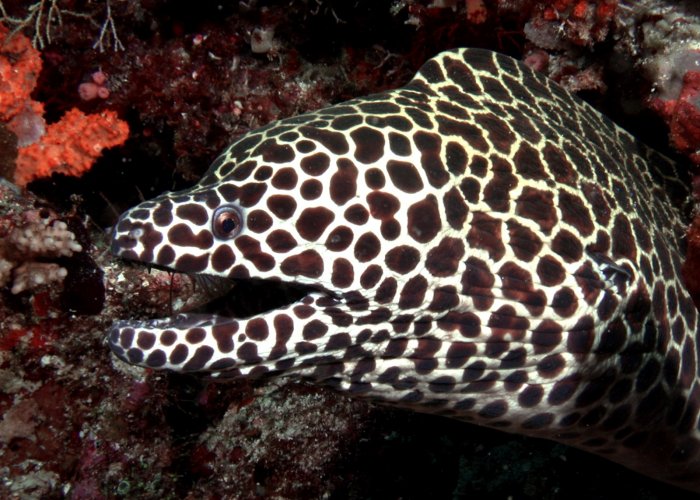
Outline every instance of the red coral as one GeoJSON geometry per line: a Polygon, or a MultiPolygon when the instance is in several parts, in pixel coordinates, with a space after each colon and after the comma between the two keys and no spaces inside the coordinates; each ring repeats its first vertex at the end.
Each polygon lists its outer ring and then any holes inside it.
{"type": "Polygon", "coordinates": [[[47,127],[47,132],[39,142],[20,148],[15,175],[15,183],[22,186],[37,178],[48,176],[55,172],[78,176],[90,168],[103,149],[122,144],[127,139],[129,131],[127,123],[117,118],[116,112],[107,111],[97,114],[87,115],[74,108],[67,112],[60,121],[47,127]]]}
{"type": "Polygon", "coordinates": [[[675,149],[686,155],[696,164],[700,164],[700,72],[693,69],[693,65],[700,61],[700,51],[690,51],[675,58],[670,73],[678,74],[675,85],[668,77],[669,82],[664,82],[666,89],[662,89],[661,96],[650,100],[648,105],[663,118],[669,126],[671,143],[675,149]]]}
{"type": "Polygon", "coordinates": [[[25,109],[27,103],[31,101],[30,94],[36,85],[38,76],[42,67],[42,62],[38,51],[33,48],[29,39],[19,34],[8,38],[8,29],[0,23],[0,121],[5,122],[9,121],[25,109]]]}
{"type": "Polygon", "coordinates": [[[118,119],[116,113],[108,111],[98,114],[87,115],[76,109],[70,110],[56,123],[46,127],[43,117],[43,104],[33,100],[30,96],[36,85],[42,64],[39,52],[33,48],[29,39],[18,33],[8,38],[8,29],[0,24],[0,122],[6,123],[9,129],[17,135],[19,147],[14,179],[18,185],[23,186],[33,180],[56,172],[77,176],[89,169],[104,148],[122,144],[128,136],[128,125],[123,121],[118,119]]]}

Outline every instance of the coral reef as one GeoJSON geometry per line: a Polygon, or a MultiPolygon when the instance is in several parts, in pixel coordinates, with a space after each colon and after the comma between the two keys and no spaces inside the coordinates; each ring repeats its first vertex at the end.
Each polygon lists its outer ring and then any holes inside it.
{"type": "MultiPolygon", "coordinates": [[[[484,46],[517,56],[583,96],[660,149],[697,161],[697,45],[700,35],[697,10],[690,1],[534,0],[412,0],[200,2],[194,10],[190,2],[119,0],[109,2],[4,0],[2,12],[16,36],[0,27],[0,156],[3,165],[20,165],[16,151],[37,151],[35,164],[4,173],[41,197],[24,196],[0,183],[1,276],[0,299],[0,497],[93,498],[186,496],[201,498],[273,496],[446,498],[476,496],[685,498],[683,493],[572,450],[424,416],[383,409],[299,384],[238,383],[217,385],[195,378],[136,370],[110,358],[101,341],[111,321],[125,317],[156,317],[198,307],[228,290],[183,276],[116,262],[108,256],[105,232],[121,210],[165,190],[179,189],[200,176],[217,153],[237,136],[270,121],[404,83],[425,59],[447,47],[484,46]],[[64,139],[46,142],[56,129],[87,146],[121,144],[126,133],[126,121],[131,139],[120,147],[81,160],[72,177],[45,176],[75,162],[64,139]],[[43,250],[22,246],[22,228],[29,230],[43,250]],[[46,23],[52,5],[63,14],[60,22],[46,23]],[[658,132],[665,122],[670,130],[669,142],[658,132]],[[61,280],[42,286],[33,276],[61,280]],[[69,117],[74,129],[62,129],[62,117],[69,117]],[[59,250],[46,244],[52,232],[59,250]]],[[[699,291],[700,253],[698,221],[692,225],[686,278],[699,291]]],[[[240,307],[273,300],[248,289],[234,289],[240,307]]]]}
{"type": "MultiPolygon", "coordinates": [[[[33,180],[57,173],[78,176],[89,169],[100,155],[103,149],[122,144],[128,138],[128,125],[117,117],[116,113],[108,111],[88,115],[74,108],[65,113],[58,122],[46,126],[43,104],[32,99],[31,94],[35,87],[42,64],[38,51],[30,44],[29,39],[18,33],[10,34],[7,28],[0,24],[0,41],[4,50],[0,57],[0,121],[7,124],[7,128],[17,136],[17,158],[13,177],[16,184],[23,186],[33,180]]],[[[105,95],[104,80],[95,72],[100,83],[94,82],[96,94],[105,95]]]]}

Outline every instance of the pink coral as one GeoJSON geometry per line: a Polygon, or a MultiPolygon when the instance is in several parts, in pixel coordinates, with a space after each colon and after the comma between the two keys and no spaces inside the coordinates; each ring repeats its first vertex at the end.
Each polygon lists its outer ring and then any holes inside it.
{"type": "Polygon", "coordinates": [[[107,75],[101,71],[96,71],[90,75],[91,81],[81,83],[78,88],[78,92],[81,99],[87,101],[92,100],[97,98],[104,99],[108,98],[110,94],[110,91],[106,84],[107,80],[107,75]]]}

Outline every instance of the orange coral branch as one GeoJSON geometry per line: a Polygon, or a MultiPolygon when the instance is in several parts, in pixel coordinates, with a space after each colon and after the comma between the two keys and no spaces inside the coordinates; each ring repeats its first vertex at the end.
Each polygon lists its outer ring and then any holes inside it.
{"type": "Polygon", "coordinates": [[[117,118],[116,112],[110,111],[87,115],[74,107],[64,115],[59,122],[49,125],[44,136],[36,143],[19,148],[14,182],[21,187],[35,179],[48,176],[55,172],[75,176],[81,175],[91,167],[95,159],[99,157],[103,149],[122,144],[127,139],[129,131],[127,123],[117,118]]]}

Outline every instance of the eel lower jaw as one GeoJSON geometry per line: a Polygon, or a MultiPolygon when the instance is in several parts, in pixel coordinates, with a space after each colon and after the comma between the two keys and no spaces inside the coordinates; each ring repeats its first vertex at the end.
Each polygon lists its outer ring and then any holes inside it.
{"type": "MultiPolygon", "coordinates": [[[[153,343],[169,344],[168,338],[176,338],[196,330],[209,331],[251,316],[261,316],[299,302],[311,293],[335,296],[333,292],[316,286],[302,285],[274,280],[252,279],[232,279],[201,275],[191,275],[205,298],[211,291],[213,300],[201,304],[193,308],[183,308],[171,316],[153,319],[139,320],[119,320],[113,323],[107,333],[105,341],[117,357],[129,363],[144,366],[150,365],[142,354],[153,348],[153,343]]],[[[166,363],[161,367],[181,371],[179,367],[166,363]]]]}

